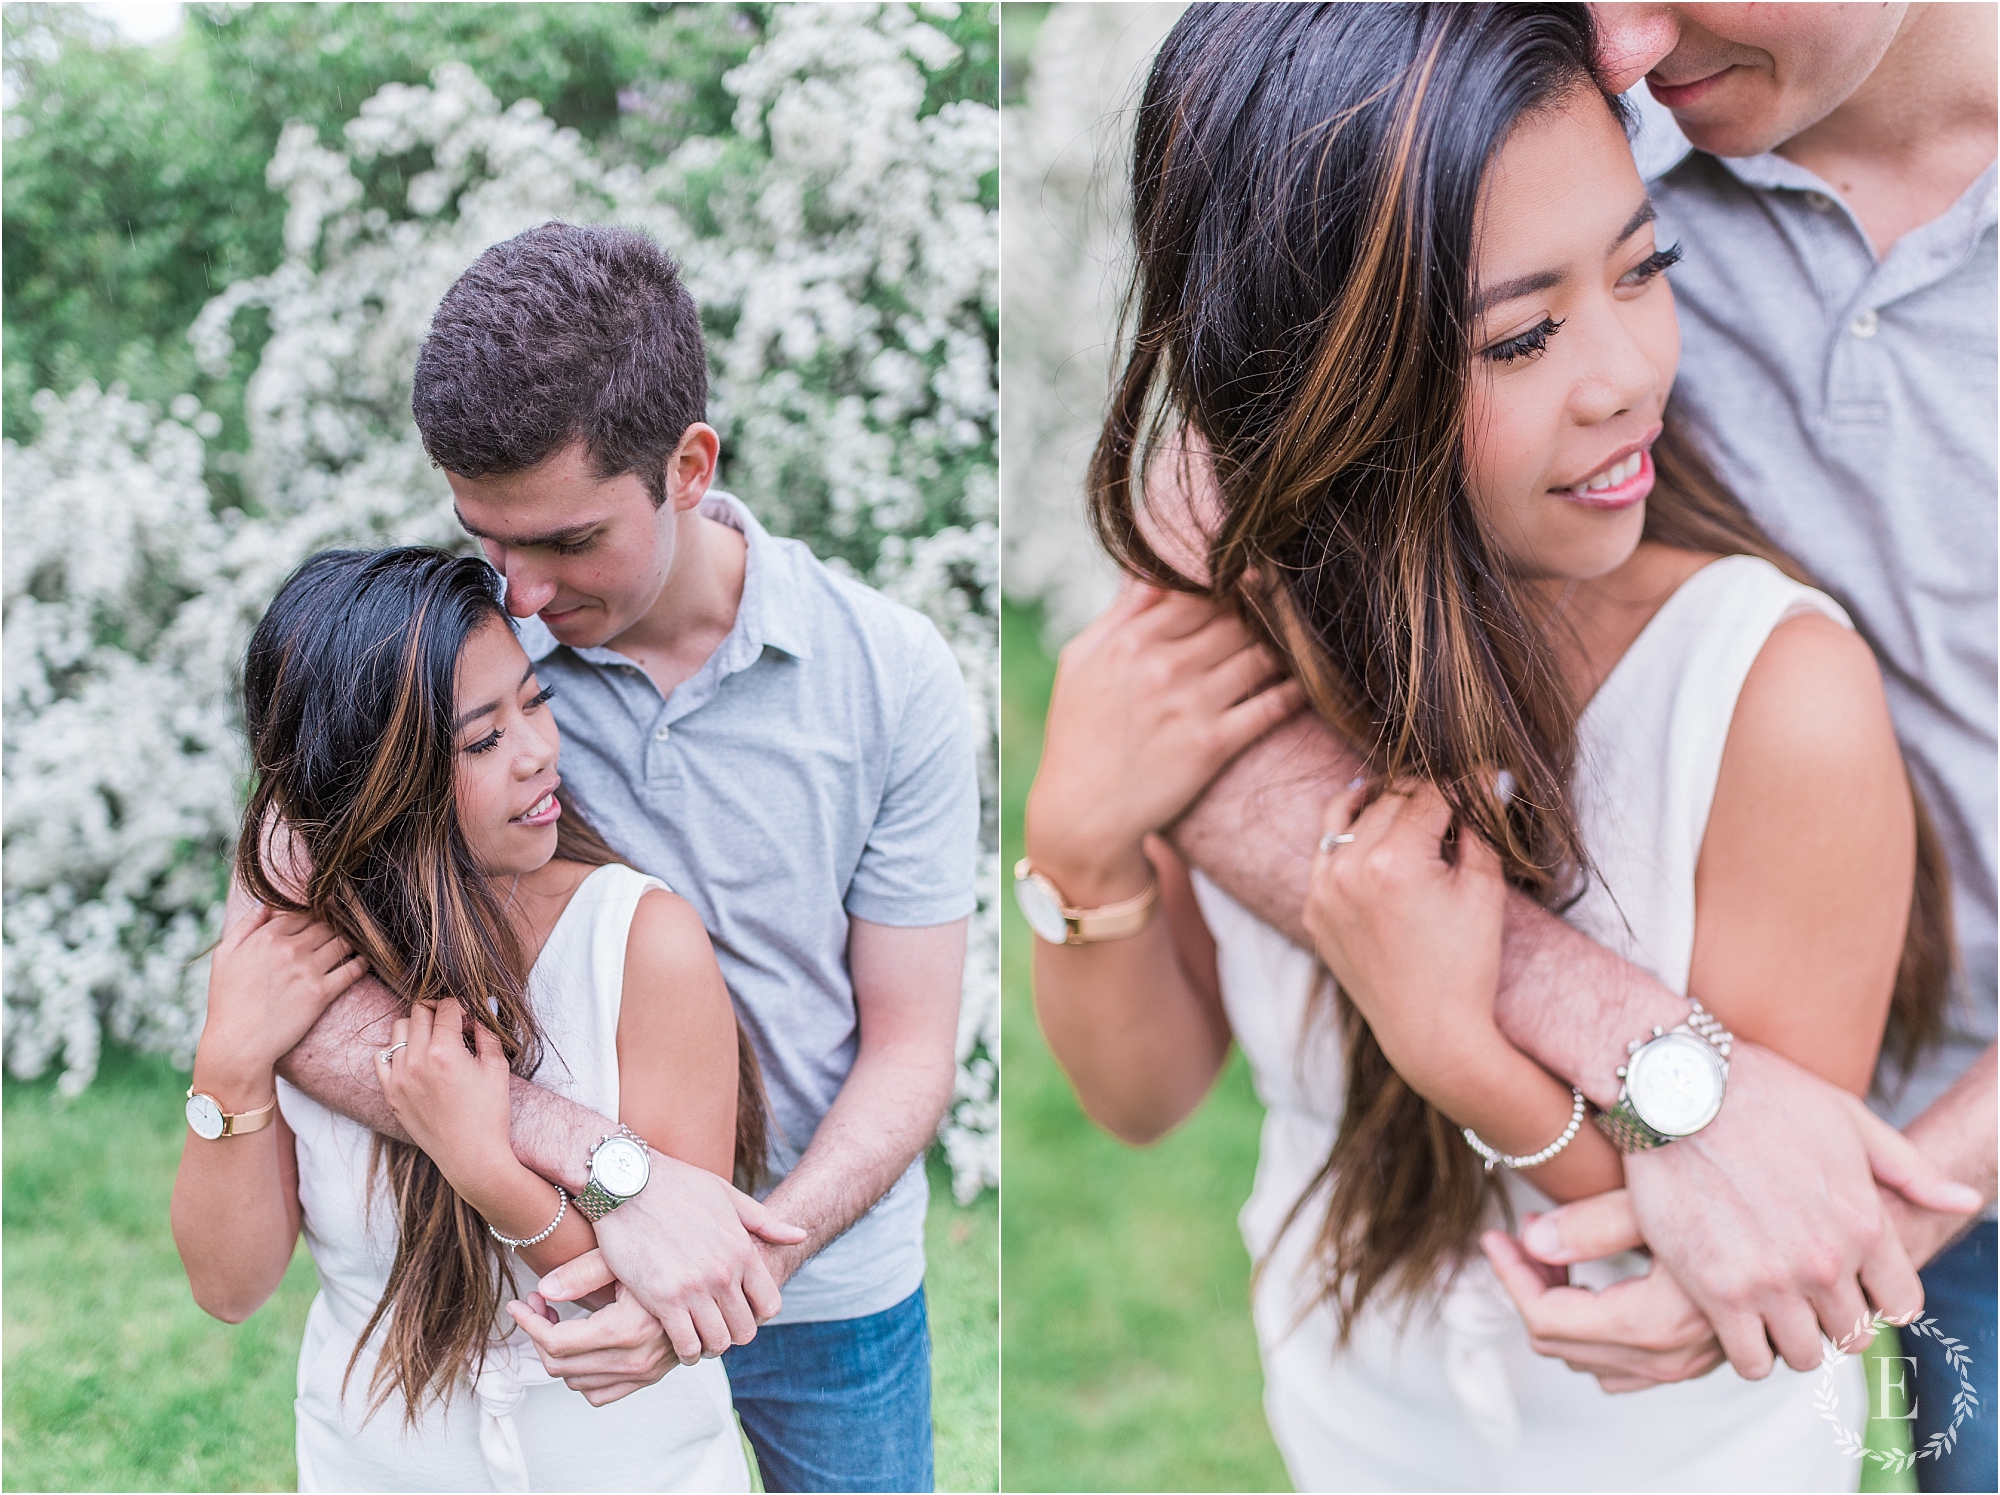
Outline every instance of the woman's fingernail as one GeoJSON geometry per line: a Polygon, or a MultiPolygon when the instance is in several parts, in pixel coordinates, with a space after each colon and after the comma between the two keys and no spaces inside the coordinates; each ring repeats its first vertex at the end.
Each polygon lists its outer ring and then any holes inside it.
{"type": "Polygon", "coordinates": [[[1365,788],[1368,782],[1368,777],[1365,771],[1355,775],[1346,786],[1347,791],[1355,791],[1365,788]]]}
{"type": "Polygon", "coordinates": [[[1542,1260],[1549,1261],[1561,1255],[1563,1249],[1559,1230],[1552,1221],[1544,1217],[1538,1217],[1529,1221],[1523,1230],[1522,1241],[1530,1253],[1542,1260]]]}
{"type": "Polygon", "coordinates": [[[1509,770],[1501,769],[1496,776],[1495,785],[1496,796],[1504,806],[1510,802],[1516,790],[1516,779],[1509,770]]]}

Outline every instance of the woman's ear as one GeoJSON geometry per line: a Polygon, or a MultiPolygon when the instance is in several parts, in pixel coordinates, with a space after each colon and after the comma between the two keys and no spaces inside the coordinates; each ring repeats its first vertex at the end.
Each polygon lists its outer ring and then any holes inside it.
{"type": "Polygon", "coordinates": [[[665,475],[667,501],[677,513],[693,509],[702,501],[713,481],[719,459],[719,436],[715,429],[702,421],[687,427],[679,443],[667,460],[665,475]]]}

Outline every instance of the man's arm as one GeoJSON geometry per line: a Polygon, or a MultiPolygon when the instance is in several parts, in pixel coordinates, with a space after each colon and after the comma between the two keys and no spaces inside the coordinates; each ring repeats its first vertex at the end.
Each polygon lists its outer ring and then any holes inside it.
{"type": "MultiPolygon", "coordinates": [[[[1909,1140],[1951,1179],[1978,1192],[1985,1206],[1996,1199],[1996,1153],[2000,1153],[2000,1112],[1996,1112],[1996,1045],[1990,1045],[1951,1086],[1904,1130],[1909,1140]]],[[[1977,1216],[1921,1209],[1896,1195],[1884,1195],[1891,1218],[1913,1261],[1923,1266],[1966,1232],[1977,1216]]]]}
{"type": "MultiPolygon", "coordinates": [[[[596,1231],[603,1263],[665,1330],[679,1359],[688,1363],[751,1339],[756,1325],[777,1312],[782,1300],[751,1234],[786,1243],[800,1236],[767,1207],[705,1170],[652,1150],[650,1180],[644,1190],[598,1222],[596,1231]]],[[[374,1060],[402,1006],[386,987],[371,976],[355,984],[326,1010],[312,1030],[278,1065],[278,1073],[314,1100],[386,1137],[408,1142],[381,1089],[374,1060]]],[[[517,1076],[511,1079],[511,1140],[521,1163],[574,1195],[587,1186],[589,1152],[617,1123],[517,1076]]],[[[252,902],[232,880],[225,920],[226,929],[250,911],[252,902]]],[[[581,1297],[602,1284],[592,1281],[570,1296],[581,1297]]]]}
{"type": "MultiPolygon", "coordinates": [[[[1518,1242],[1492,1231],[1483,1240],[1488,1256],[1515,1299],[1537,1351],[1597,1376],[1607,1391],[1632,1390],[1702,1375],[1722,1359],[1712,1328],[1671,1276],[1661,1271],[1598,1293],[1550,1282],[1534,1263],[1558,1267],[1608,1256],[1643,1244],[1627,1192],[1619,1190],[1575,1203],[1529,1221],[1518,1242]]],[[[1989,1205],[1996,1194],[1996,1049],[1991,1045],[1956,1082],[1907,1128],[1904,1136],[1954,1180],[1977,1191],[1989,1205]]],[[[1970,1226],[1976,1215],[1925,1211],[1884,1190],[1883,1202],[1911,1260],[1922,1266],[1970,1226]]]]}
{"type": "Polygon", "coordinates": [[[932,1140],[954,1089],[957,1020],[966,946],[967,920],[916,928],[898,928],[851,918],[848,950],[860,1042],[852,1068],[802,1158],[766,1199],[767,1207],[804,1228],[807,1239],[795,1245],[764,1245],[762,1254],[772,1276],[781,1284],[814,1255],[844,1232],[888,1191],[932,1140]]]}
{"type": "MultiPolygon", "coordinates": [[[[1770,1371],[1772,1339],[1795,1361],[1818,1362],[1817,1328],[1838,1339],[1853,1330],[1844,1310],[1858,1284],[1884,1312],[1910,1312],[1922,1302],[1915,1276],[1869,1179],[1873,1176],[1942,1210],[1964,1207],[1964,1196],[1845,1093],[1747,1042],[1735,1048],[1728,1098],[1716,1119],[1698,1135],[1626,1160],[1634,1209],[1654,1249],[1713,1323],[1739,1372],[1756,1379],[1770,1371]]],[[[1508,1039],[1603,1109],[1615,1104],[1627,1041],[1686,1018],[1688,1001],[1516,893],[1509,898],[1495,1020],[1508,1039]]],[[[1355,759],[1318,720],[1302,717],[1239,756],[1172,831],[1176,846],[1251,911],[1298,940],[1322,805],[1351,776],[1355,759]]]]}

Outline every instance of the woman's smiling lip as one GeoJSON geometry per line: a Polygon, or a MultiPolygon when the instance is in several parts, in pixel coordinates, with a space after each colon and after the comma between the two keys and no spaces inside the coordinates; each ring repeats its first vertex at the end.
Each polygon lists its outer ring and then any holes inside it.
{"type": "Polygon", "coordinates": [[[1575,488],[1551,489],[1556,496],[1587,509],[1604,511],[1625,509],[1645,498],[1654,486],[1655,472],[1649,450],[1642,447],[1637,451],[1637,470],[1617,484],[1600,489],[1582,490],[1575,488]]]}
{"type": "Polygon", "coordinates": [[[528,809],[511,819],[509,823],[533,827],[540,827],[555,823],[561,817],[561,806],[555,795],[560,783],[559,777],[528,809]]]}
{"type": "Polygon", "coordinates": [[[1549,488],[1552,494],[1583,507],[1598,510],[1613,510],[1625,508],[1645,497],[1653,486],[1655,473],[1649,449],[1661,434],[1662,426],[1657,424],[1640,438],[1613,450],[1586,474],[1573,483],[1549,488]],[[1636,468],[1615,484],[1596,489],[1586,488],[1591,478],[1627,462],[1637,456],[1636,468]]]}

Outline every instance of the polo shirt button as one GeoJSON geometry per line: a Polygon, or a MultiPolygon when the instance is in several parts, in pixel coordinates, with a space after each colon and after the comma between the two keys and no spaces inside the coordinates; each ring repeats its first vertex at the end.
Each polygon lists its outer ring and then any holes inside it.
{"type": "Polygon", "coordinates": [[[1861,312],[1854,317],[1850,324],[1850,331],[1854,337],[1864,339],[1873,337],[1879,328],[1879,316],[1875,310],[1869,309],[1861,312]]]}
{"type": "Polygon", "coordinates": [[[1831,198],[1826,194],[1816,191],[1809,191],[1804,194],[1804,200],[1809,207],[1816,212],[1823,213],[1829,212],[1833,206],[1831,198]]]}
{"type": "Polygon", "coordinates": [[[671,732],[670,727],[666,725],[662,725],[656,729],[653,735],[655,741],[664,742],[670,739],[671,732]]]}

